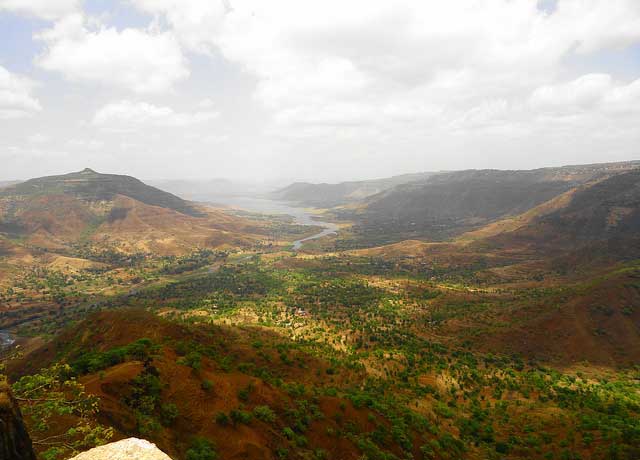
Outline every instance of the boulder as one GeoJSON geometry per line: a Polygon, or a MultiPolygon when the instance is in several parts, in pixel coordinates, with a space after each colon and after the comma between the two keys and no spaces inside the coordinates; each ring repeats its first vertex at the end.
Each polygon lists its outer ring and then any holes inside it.
{"type": "Polygon", "coordinates": [[[154,444],[142,439],[134,438],[130,438],[100,446],[84,452],[69,460],[171,460],[171,458],[156,447],[154,444]]]}

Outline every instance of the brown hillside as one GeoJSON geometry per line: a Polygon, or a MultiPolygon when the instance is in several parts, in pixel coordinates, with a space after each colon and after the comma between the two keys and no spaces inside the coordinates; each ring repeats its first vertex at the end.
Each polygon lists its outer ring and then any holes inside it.
{"type": "MultiPolygon", "coordinates": [[[[251,328],[231,329],[216,327],[185,327],[161,319],[148,312],[137,310],[120,310],[95,314],[19,361],[11,363],[9,371],[12,376],[27,374],[60,359],[72,363],[84,353],[91,351],[105,351],[146,337],[161,346],[152,359],[145,362],[128,361],[82,377],[81,381],[89,392],[101,397],[100,421],[116,428],[118,437],[140,435],[135,411],[126,403],[134,396],[136,378],[150,372],[162,381],[161,404],[175,404],[179,415],[171,424],[143,434],[175,459],[181,460],[195,435],[213,440],[222,459],[276,459],[278,449],[287,448],[289,459],[302,459],[319,449],[325,452],[326,458],[362,459],[362,452],[348,436],[335,436],[347,428],[356,432],[370,432],[380,423],[388,426],[388,422],[366,408],[356,408],[348,400],[330,396],[295,395],[275,381],[293,382],[307,386],[344,386],[363,381],[362,371],[341,371],[339,375],[331,375],[326,371],[331,365],[323,360],[295,350],[289,351],[290,365],[280,360],[275,346],[287,342],[273,333],[251,328]],[[240,410],[250,412],[257,406],[269,406],[277,418],[271,422],[254,418],[248,423],[221,424],[215,421],[216,414],[240,410]],[[296,417],[306,416],[315,412],[304,434],[305,440],[293,445],[287,438],[284,429],[292,424],[296,417]],[[196,370],[180,363],[185,346],[203,350],[201,366],[196,370]],[[267,369],[277,380],[261,378],[241,370],[243,364],[251,369],[267,369]],[[250,388],[247,398],[241,396],[240,390],[250,388]],[[296,412],[310,403],[314,405],[301,412],[296,412]],[[259,349],[252,346],[257,340],[262,344],[259,349]],[[202,387],[206,380],[210,388],[202,387]]],[[[402,451],[393,444],[390,451],[397,455],[402,451]]]]}
{"type": "Polygon", "coordinates": [[[616,276],[581,284],[569,293],[563,293],[538,301],[528,301],[511,311],[506,319],[511,326],[476,338],[476,346],[482,349],[505,352],[515,352],[523,355],[561,364],[587,361],[593,364],[609,366],[630,366],[640,361],[640,272],[636,269],[616,276]]]}

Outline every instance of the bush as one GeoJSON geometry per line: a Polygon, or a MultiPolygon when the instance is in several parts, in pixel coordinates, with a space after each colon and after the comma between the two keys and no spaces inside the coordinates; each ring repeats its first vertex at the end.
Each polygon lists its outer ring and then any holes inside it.
{"type": "Polygon", "coordinates": [[[243,388],[238,391],[238,397],[240,400],[245,402],[248,401],[250,395],[254,388],[253,382],[249,384],[243,388]]]}
{"type": "Polygon", "coordinates": [[[76,373],[81,375],[95,372],[106,369],[129,360],[138,360],[143,361],[160,348],[147,338],[143,338],[124,346],[116,347],[103,352],[97,351],[92,351],[81,354],[71,365],[73,369],[76,373]]]}
{"type": "Polygon", "coordinates": [[[206,439],[202,438],[197,438],[192,444],[190,448],[186,453],[186,460],[216,460],[218,456],[214,446],[211,442],[206,439]]]}
{"type": "Polygon", "coordinates": [[[209,391],[213,388],[213,384],[210,380],[206,379],[204,380],[203,380],[201,384],[201,388],[205,391],[209,391]]]}
{"type": "Polygon", "coordinates": [[[195,370],[200,370],[201,366],[201,359],[202,357],[200,353],[196,351],[193,351],[188,353],[185,357],[179,359],[177,362],[179,364],[188,366],[195,370]]]}
{"type": "Polygon", "coordinates": [[[252,414],[246,411],[238,409],[235,409],[230,412],[230,417],[234,425],[240,423],[245,424],[249,424],[252,419],[252,414]]]}
{"type": "Polygon", "coordinates": [[[176,418],[178,417],[179,413],[178,409],[176,405],[172,403],[168,403],[161,406],[161,422],[164,426],[168,426],[172,425],[176,418]]]}
{"type": "Polygon", "coordinates": [[[215,417],[215,419],[216,423],[222,426],[226,426],[230,423],[230,419],[229,417],[226,413],[222,412],[218,412],[215,417]]]}
{"type": "Polygon", "coordinates": [[[253,411],[254,415],[257,419],[267,423],[271,423],[275,421],[276,417],[275,413],[271,409],[269,406],[264,405],[262,406],[256,406],[253,411]]]}

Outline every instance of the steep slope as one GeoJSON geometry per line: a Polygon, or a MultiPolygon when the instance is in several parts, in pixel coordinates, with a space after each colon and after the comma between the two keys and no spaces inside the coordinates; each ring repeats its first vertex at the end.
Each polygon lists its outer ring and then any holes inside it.
{"type": "Polygon", "coordinates": [[[617,175],[585,188],[576,193],[568,206],[542,219],[540,224],[552,226],[556,231],[562,230],[569,238],[581,240],[606,239],[617,237],[638,236],[640,229],[640,170],[636,169],[627,173],[617,175]]]}
{"type": "Polygon", "coordinates": [[[359,223],[358,228],[360,234],[386,236],[388,241],[419,237],[434,239],[444,239],[488,224],[493,221],[521,214],[554,198],[578,186],[628,171],[640,165],[637,161],[612,164],[572,166],[524,171],[475,170],[439,174],[421,181],[404,184],[368,198],[364,209],[353,216],[359,223]]]}
{"type": "Polygon", "coordinates": [[[528,248],[536,251],[540,254],[556,258],[556,264],[580,266],[593,259],[604,258],[611,260],[626,260],[640,256],[640,168],[631,171],[609,177],[600,181],[577,188],[565,204],[552,212],[540,215],[524,226],[487,238],[483,244],[489,244],[491,248],[528,248]]]}
{"type": "Polygon", "coordinates": [[[306,206],[325,207],[333,207],[361,200],[401,184],[425,179],[436,173],[425,173],[407,174],[388,178],[372,180],[344,182],[335,184],[316,184],[301,182],[292,184],[271,194],[272,198],[280,200],[295,202],[306,206]]]}

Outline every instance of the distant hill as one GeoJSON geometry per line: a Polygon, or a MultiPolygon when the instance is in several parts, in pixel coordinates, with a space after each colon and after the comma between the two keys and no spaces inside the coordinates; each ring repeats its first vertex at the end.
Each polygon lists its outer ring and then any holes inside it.
{"type": "Polygon", "coordinates": [[[549,225],[557,232],[575,240],[607,239],[613,236],[640,236],[640,169],[636,169],[629,172],[613,176],[595,184],[577,191],[570,203],[567,207],[559,210],[541,220],[541,225],[549,225]]]}
{"type": "Polygon", "coordinates": [[[85,201],[96,201],[111,200],[118,195],[126,196],[146,204],[171,209],[188,215],[195,216],[199,214],[190,204],[174,195],[143,183],[139,180],[130,176],[98,173],[87,168],[81,171],[68,174],[31,179],[6,188],[0,191],[0,196],[22,196],[27,197],[57,194],[71,195],[85,201]]]}
{"type": "Polygon", "coordinates": [[[55,251],[69,251],[70,245],[75,247],[73,254],[77,253],[79,245],[103,249],[108,248],[128,252],[149,252],[168,255],[186,253],[196,248],[246,245],[257,237],[251,233],[257,230],[244,220],[213,209],[196,208],[193,204],[169,193],[148,185],[133,177],[109,174],[101,174],[89,169],[74,173],[31,179],[13,186],[0,190],[0,235],[24,241],[29,246],[55,251]]]}
{"type": "Polygon", "coordinates": [[[302,182],[295,183],[274,192],[270,196],[274,199],[294,202],[306,206],[323,207],[333,207],[359,201],[399,185],[428,178],[437,173],[425,172],[426,173],[407,174],[380,179],[345,182],[334,184],[317,184],[302,182]]]}
{"type": "Polygon", "coordinates": [[[572,262],[565,259],[564,264],[584,265],[587,260],[600,256],[615,260],[640,257],[640,169],[635,169],[628,172],[612,176],[595,183],[578,187],[564,206],[534,218],[525,225],[507,232],[500,233],[485,240],[498,247],[521,248],[534,248],[549,254],[559,254],[570,250],[572,262]]]}
{"type": "Polygon", "coordinates": [[[0,190],[6,188],[20,183],[22,181],[0,181],[0,190]]]}
{"type": "Polygon", "coordinates": [[[379,239],[386,238],[390,241],[412,238],[444,239],[507,217],[521,214],[577,187],[612,176],[624,173],[640,166],[640,162],[571,166],[524,171],[473,170],[436,174],[423,180],[400,185],[367,198],[364,207],[352,216],[358,223],[358,231],[364,235],[374,235],[379,239]]]}

